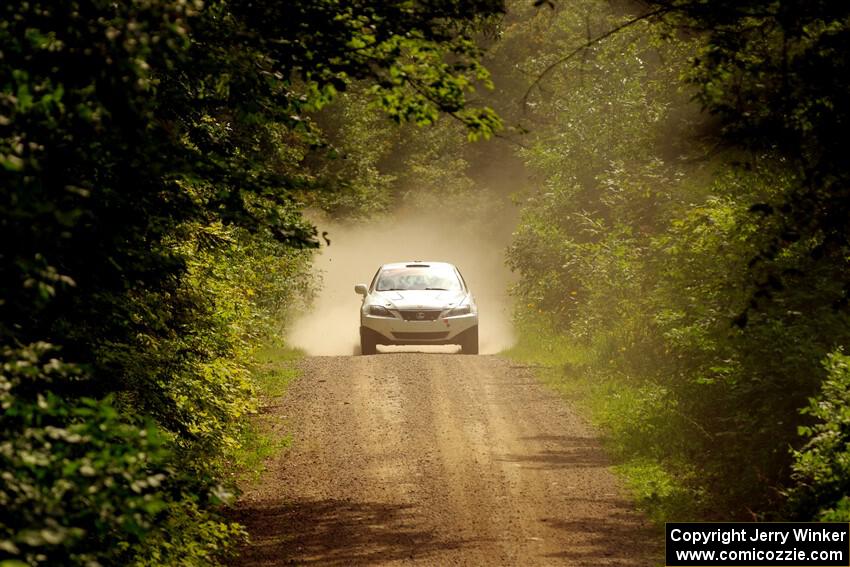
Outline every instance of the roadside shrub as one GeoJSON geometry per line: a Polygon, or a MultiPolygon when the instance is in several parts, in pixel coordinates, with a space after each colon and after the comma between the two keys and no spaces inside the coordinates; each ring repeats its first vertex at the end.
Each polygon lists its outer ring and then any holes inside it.
{"type": "Polygon", "coordinates": [[[821,385],[821,393],[811,399],[809,405],[800,411],[814,420],[813,424],[800,426],[799,432],[809,440],[801,449],[793,451],[793,476],[797,485],[788,493],[791,512],[804,519],[815,518],[819,520],[845,522],[850,521],[850,357],[837,350],[829,355],[823,362],[828,375],[821,385]]]}
{"type": "Polygon", "coordinates": [[[0,377],[0,472],[0,506],[4,511],[0,519],[0,562],[18,560],[30,565],[125,564],[216,564],[243,535],[240,526],[221,520],[214,509],[228,496],[212,477],[201,477],[185,467],[174,445],[174,438],[151,421],[120,408],[113,396],[68,398],[53,392],[86,386],[88,379],[81,366],[62,362],[52,344],[38,343],[17,349],[4,349],[0,377]]]}

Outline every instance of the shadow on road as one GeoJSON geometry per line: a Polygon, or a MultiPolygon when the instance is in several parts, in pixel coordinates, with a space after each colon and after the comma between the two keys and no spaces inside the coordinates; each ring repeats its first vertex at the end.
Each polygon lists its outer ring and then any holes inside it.
{"type": "Polygon", "coordinates": [[[232,515],[232,519],[242,523],[251,535],[251,545],[240,550],[238,565],[359,565],[416,559],[420,561],[435,552],[459,548],[464,541],[450,541],[417,527],[410,506],[405,505],[325,499],[321,500],[299,500],[253,505],[249,503],[242,504],[232,515]]]}
{"type": "Polygon", "coordinates": [[[574,533],[579,531],[585,534],[583,546],[567,547],[561,551],[546,555],[554,562],[575,565],[592,565],[603,564],[607,566],[618,565],[633,567],[646,564],[646,557],[661,557],[663,553],[663,546],[659,546],[657,534],[649,524],[636,529],[633,514],[627,509],[628,503],[624,501],[616,501],[612,507],[622,506],[623,513],[614,513],[603,519],[582,518],[568,521],[556,518],[546,519],[550,527],[574,533]]]}
{"type": "Polygon", "coordinates": [[[505,462],[514,463],[524,468],[535,469],[584,468],[596,468],[607,467],[612,464],[610,458],[595,439],[588,437],[574,436],[545,435],[541,436],[521,438],[529,448],[528,452],[502,455],[499,460],[505,462]]]}

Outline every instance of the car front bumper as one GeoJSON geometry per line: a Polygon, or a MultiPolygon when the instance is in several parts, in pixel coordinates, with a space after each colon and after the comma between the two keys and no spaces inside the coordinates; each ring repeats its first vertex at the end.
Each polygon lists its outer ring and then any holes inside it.
{"type": "Polygon", "coordinates": [[[411,344],[458,344],[459,335],[468,330],[478,325],[478,317],[477,313],[453,317],[440,318],[430,321],[405,320],[400,318],[377,317],[361,313],[361,327],[372,331],[381,337],[376,341],[380,344],[406,345],[411,344]]]}

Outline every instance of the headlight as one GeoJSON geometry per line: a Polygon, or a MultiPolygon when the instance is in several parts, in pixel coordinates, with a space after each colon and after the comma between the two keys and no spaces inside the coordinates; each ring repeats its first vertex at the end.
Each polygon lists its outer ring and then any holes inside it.
{"type": "Polygon", "coordinates": [[[388,309],[382,306],[378,305],[371,305],[368,310],[368,313],[373,316],[393,318],[394,316],[388,309]]]}
{"type": "Polygon", "coordinates": [[[447,314],[448,317],[466,315],[471,314],[472,310],[471,306],[467,304],[462,306],[456,307],[450,310],[447,314]]]}

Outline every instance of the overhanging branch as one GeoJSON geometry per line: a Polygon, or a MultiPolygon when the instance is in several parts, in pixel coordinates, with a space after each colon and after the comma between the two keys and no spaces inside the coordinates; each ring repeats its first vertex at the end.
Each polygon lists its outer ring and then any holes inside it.
{"type": "Polygon", "coordinates": [[[595,37],[590,39],[585,43],[549,65],[538,75],[529,87],[523,97],[523,105],[524,107],[533,89],[538,86],[547,75],[557,67],[566,63],[581,52],[613,35],[618,32],[639,22],[664,13],[670,11],[670,8],[665,6],[656,9],[633,18],[595,37]]]}

